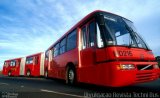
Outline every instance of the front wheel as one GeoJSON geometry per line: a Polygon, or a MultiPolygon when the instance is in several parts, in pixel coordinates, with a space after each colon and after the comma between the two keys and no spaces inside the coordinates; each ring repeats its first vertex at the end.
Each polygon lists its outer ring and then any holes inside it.
{"type": "Polygon", "coordinates": [[[67,76],[66,83],[70,85],[74,85],[76,82],[76,73],[74,68],[70,67],[68,68],[67,69],[67,76]]]}

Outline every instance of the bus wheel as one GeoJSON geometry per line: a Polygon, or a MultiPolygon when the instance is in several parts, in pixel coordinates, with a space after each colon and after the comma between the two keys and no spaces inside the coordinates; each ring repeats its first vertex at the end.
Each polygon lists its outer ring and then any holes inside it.
{"type": "Polygon", "coordinates": [[[29,77],[30,77],[31,74],[29,69],[26,74],[28,78],[29,77]]]}
{"type": "Polygon", "coordinates": [[[67,79],[66,83],[70,85],[74,85],[76,81],[76,75],[75,71],[73,67],[69,67],[67,71],[67,77],[66,81],[67,79]]]}
{"type": "Polygon", "coordinates": [[[11,76],[11,71],[9,71],[8,74],[8,76],[11,76]]]}
{"type": "Polygon", "coordinates": [[[48,78],[48,71],[45,71],[45,76],[44,74],[45,78],[48,78]]]}

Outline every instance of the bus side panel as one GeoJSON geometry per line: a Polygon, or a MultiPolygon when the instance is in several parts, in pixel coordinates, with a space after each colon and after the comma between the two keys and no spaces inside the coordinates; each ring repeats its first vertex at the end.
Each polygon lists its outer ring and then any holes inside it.
{"type": "Polygon", "coordinates": [[[35,60],[32,61],[34,62],[32,65],[32,70],[31,68],[32,72],[31,71],[33,77],[34,76],[40,76],[40,68],[41,58],[41,54],[37,54],[39,55],[35,55],[34,58],[35,59],[36,56],[38,60],[37,64],[35,64],[35,60]]]}
{"type": "Polygon", "coordinates": [[[51,71],[49,72],[49,76],[53,77],[54,78],[65,79],[66,77],[66,67],[67,63],[72,62],[76,67],[78,64],[78,54],[77,56],[78,52],[78,49],[76,48],[74,49],[69,51],[64,53],[65,54],[58,55],[56,58],[55,56],[51,62],[51,67],[50,65],[51,71]]]}
{"type": "Polygon", "coordinates": [[[7,68],[6,66],[3,66],[2,74],[4,75],[8,75],[7,68]]]}
{"type": "Polygon", "coordinates": [[[112,77],[110,74],[111,68],[108,68],[111,66],[108,66],[104,63],[100,63],[102,64],[96,64],[92,66],[88,67],[83,67],[79,68],[77,74],[78,72],[79,77],[78,75],[78,81],[81,82],[93,84],[100,85],[109,85],[110,81],[112,77]]]}
{"type": "Polygon", "coordinates": [[[46,60],[45,58],[44,67],[44,72],[49,70],[48,68],[49,64],[48,66],[49,63],[49,60],[46,60]]]}
{"type": "Polygon", "coordinates": [[[20,67],[21,59],[19,59],[18,61],[17,59],[18,65],[16,67],[16,76],[20,76],[20,67]]]}
{"type": "Polygon", "coordinates": [[[21,59],[16,59],[16,65],[15,66],[11,66],[11,74],[14,76],[19,76],[20,74],[20,65],[21,59]]]}
{"type": "Polygon", "coordinates": [[[7,67],[5,67],[5,71],[4,74],[8,75],[8,72],[11,71],[11,67],[10,69],[11,65],[10,67],[10,61],[6,62],[8,63],[7,67]]]}
{"type": "MultiPolygon", "coordinates": [[[[42,57],[41,59],[41,53],[39,54],[37,54],[29,57],[33,57],[33,63],[27,64],[25,64],[25,76],[27,72],[29,69],[31,73],[31,76],[40,76],[40,66],[42,57]]],[[[43,60],[44,62],[44,59],[43,60]]],[[[43,63],[43,62],[42,61],[42,63],[43,63]]]]}
{"type": "Polygon", "coordinates": [[[81,82],[94,84],[98,84],[97,83],[99,79],[98,75],[99,77],[99,71],[98,73],[99,70],[95,67],[97,66],[91,66],[93,67],[90,66],[86,66],[88,67],[84,67],[78,68],[77,75],[78,73],[78,81],[81,82]]]}

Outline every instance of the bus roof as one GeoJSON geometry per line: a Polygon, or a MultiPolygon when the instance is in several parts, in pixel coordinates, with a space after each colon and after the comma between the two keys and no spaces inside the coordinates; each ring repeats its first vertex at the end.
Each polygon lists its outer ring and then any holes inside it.
{"type": "Polygon", "coordinates": [[[24,58],[22,57],[18,57],[20,58],[16,58],[5,60],[5,62],[6,62],[14,60],[18,60],[24,58]]]}
{"type": "Polygon", "coordinates": [[[26,56],[26,58],[28,57],[37,56],[35,55],[39,55],[44,52],[40,52],[38,53],[37,53],[26,56]]]}

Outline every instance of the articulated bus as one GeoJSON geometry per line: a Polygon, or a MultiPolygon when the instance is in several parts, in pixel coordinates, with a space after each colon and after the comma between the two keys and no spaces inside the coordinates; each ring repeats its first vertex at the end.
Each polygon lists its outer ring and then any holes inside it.
{"type": "Polygon", "coordinates": [[[25,58],[16,58],[14,59],[6,60],[4,63],[2,74],[8,76],[6,75],[11,76],[20,76],[24,75],[24,68],[25,62],[25,58]]]}
{"type": "Polygon", "coordinates": [[[45,56],[43,52],[39,53],[33,54],[32,55],[26,56],[25,69],[25,76],[29,76],[27,77],[32,76],[44,76],[44,56],[45,56]]]}
{"type": "Polygon", "coordinates": [[[142,38],[137,32],[134,26],[132,21],[129,20],[118,15],[113,14],[108,12],[98,10],[91,13],[84,18],[73,27],[57,41],[46,50],[45,55],[45,66],[44,70],[46,75],[44,76],[54,78],[63,79],[69,84],[73,84],[77,82],[89,83],[98,85],[107,86],[117,87],[130,85],[140,83],[152,81],[158,79],[158,72],[159,68],[156,61],[151,49],[150,49],[146,43],[142,38]]]}

